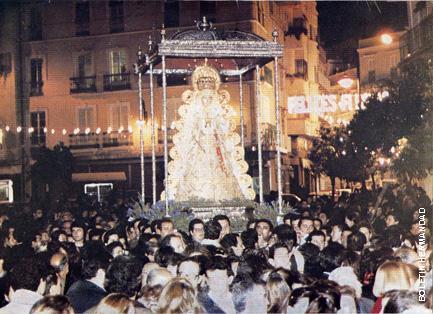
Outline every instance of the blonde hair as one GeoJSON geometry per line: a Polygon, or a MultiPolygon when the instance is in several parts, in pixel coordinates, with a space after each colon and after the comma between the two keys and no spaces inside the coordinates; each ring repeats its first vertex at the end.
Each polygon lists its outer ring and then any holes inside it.
{"type": "Polygon", "coordinates": [[[159,300],[158,309],[159,307],[158,314],[191,313],[200,313],[202,312],[197,300],[196,296],[196,292],[190,282],[184,278],[174,278],[166,285],[161,294],[159,300]]]}
{"type": "Polygon", "coordinates": [[[121,314],[134,313],[135,311],[133,301],[126,295],[122,293],[111,293],[100,301],[96,309],[95,314],[112,314],[123,313],[121,314]]]}
{"type": "Polygon", "coordinates": [[[373,289],[373,294],[377,297],[381,296],[388,291],[396,289],[397,290],[413,290],[418,278],[418,270],[415,266],[400,262],[392,261],[387,261],[381,265],[378,269],[376,273],[373,289]]]}
{"type": "Polygon", "coordinates": [[[268,313],[281,312],[286,312],[291,291],[290,288],[281,274],[276,271],[272,271],[269,277],[266,284],[266,294],[268,301],[268,313]]]}

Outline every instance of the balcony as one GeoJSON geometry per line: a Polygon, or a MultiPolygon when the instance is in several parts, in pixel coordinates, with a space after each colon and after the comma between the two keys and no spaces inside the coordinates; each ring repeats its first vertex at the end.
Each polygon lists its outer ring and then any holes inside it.
{"type": "Polygon", "coordinates": [[[96,76],[84,76],[82,77],[74,77],[70,78],[71,84],[70,88],[70,92],[71,94],[78,93],[92,93],[96,92],[96,76]]]}
{"type": "Polygon", "coordinates": [[[413,54],[418,51],[425,50],[432,47],[433,39],[433,13],[420,23],[401,37],[400,43],[401,58],[403,59],[413,54]]]}
{"type": "Polygon", "coordinates": [[[84,134],[86,133],[72,134],[69,135],[69,145],[71,149],[89,149],[126,146],[130,146],[133,145],[132,140],[132,134],[127,131],[122,132],[102,133],[97,134],[93,133],[84,134]]]}
{"type": "Polygon", "coordinates": [[[118,74],[114,74],[104,75],[104,91],[115,91],[129,89],[131,88],[130,79],[130,73],[120,73],[118,74]]]}
{"type": "Polygon", "coordinates": [[[43,88],[42,90],[43,85],[43,81],[35,81],[30,83],[30,96],[42,96],[43,94],[43,88]]]}

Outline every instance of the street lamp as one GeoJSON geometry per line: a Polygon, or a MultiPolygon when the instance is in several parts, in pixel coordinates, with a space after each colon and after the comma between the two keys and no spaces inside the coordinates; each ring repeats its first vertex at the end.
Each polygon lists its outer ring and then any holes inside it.
{"type": "Polygon", "coordinates": [[[380,38],[382,43],[386,45],[388,45],[392,44],[393,40],[392,36],[389,34],[385,33],[380,36],[380,38]]]}
{"type": "Polygon", "coordinates": [[[353,85],[354,81],[353,79],[346,76],[344,77],[337,82],[341,87],[345,89],[349,89],[353,85]]]}

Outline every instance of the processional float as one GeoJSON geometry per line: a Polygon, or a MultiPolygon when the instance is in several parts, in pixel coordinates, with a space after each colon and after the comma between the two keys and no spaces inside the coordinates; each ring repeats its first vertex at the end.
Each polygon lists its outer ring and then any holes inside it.
{"type": "MultiPolygon", "coordinates": [[[[255,70],[256,82],[255,109],[258,168],[258,188],[259,202],[263,203],[263,169],[262,156],[260,102],[260,68],[273,60],[274,66],[274,86],[276,125],[278,211],[282,213],[281,153],[281,118],[279,104],[279,73],[278,60],[283,54],[283,48],[277,41],[278,32],[272,31],[273,41],[267,41],[257,35],[237,30],[217,31],[205,18],[197,24],[197,29],[178,32],[167,38],[165,28],[161,29],[161,41],[155,46],[150,39],[147,53],[143,53],[140,48],[137,54],[138,59],[134,67],[138,77],[140,113],[140,144],[141,190],[144,201],[144,155],[142,75],[149,75],[151,126],[152,166],[152,199],[155,204],[157,200],[156,189],[155,99],[154,94],[153,75],[160,76],[162,81],[162,122],[164,154],[164,191],[160,197],[165,203],[166,215],[168,216],[169,201],[179,197],[183,202],[188,191],[192,196],[203,181],[198,183],[192,178],[204,176],[207,180],[214,181],[214,187],[219,189],[219,196],[236,186],[240,187],[237,193],[247,199],[253,199],[255,194],[251,187],[251,179],[245,172],[248,167],[243,159],[244,153],[243,78],[248,73],[255,70]],[[179,109],[180,120],[172,121],[172,125],[178,132],[173,138],[174,144],[169,153],[168,140],[167,99],[167,75],[192,75],[193,90],[185,91],[182,95],[183,104],[179,109]],[[232,114],[227,91],[219,90],[220,77],[232,78],[237,77],[239,81],[240,135],[234,133],[234,127],[228,123],[232,114]],[[217,69],[206,62],[212,59],[227,59],[234,60],[235,68],[217,69]],[[205,169],[194,170],[192,164],[201,163],[220,169],[223,174],[208,178],[205,169]],[[193,68],[182,66],[183,62],[169,63],[172,67],[167,67],[169,59],[183,60],[188,59],[204,59],[204,63],[193,68]],[[199,157],[206,152],[214,154],[207,161],[199,157]],[[188,163],[192,166],[182,165],[182,157],[189,156],[188,163]],[[218,182],[228,184],[231,188],[217,186],[218,182]],[[185,138],[190,132],[191,136],[189,143],[185,138]],[[192,118],[193,113],[198,116],[192,118]]],[[[196,196],[205,196],[203,191],[197,191],[196,196]]],[[[212,186],[208,186],[203,189],[212,191],[212,186]]]]}

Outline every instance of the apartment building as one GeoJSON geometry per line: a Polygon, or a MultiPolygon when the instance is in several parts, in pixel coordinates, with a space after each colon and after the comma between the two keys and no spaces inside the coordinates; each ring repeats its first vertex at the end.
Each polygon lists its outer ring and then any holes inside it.
{"type": "MultiPolygon", "coordinates": [[[[149,39],[158,44],[162,24],[166,28],[167,36],[183,30],[195,28],[194,21],[206,16],[218,30],[234,29],[254,33],[269,41],[274,28],[280,33],[278,39],[284,46],[284,56],[280,61],[280,83],[281,107],[285,109],[287,95],[317,92],[319,87],[316,79],[319,60],[316,37],[317,33],[317,13],[314,2],[283,2],[155,1],[75,1],[36,2],[1,6],[10,21],[2,22],[0,34],[2,40],[8,32],[5,25],[18,26],[18,14],[22,15],[21,39],[23,67],[17,67],[15,42],[12,38],[10,48],[1,40],[0,63],[6,65],[9,57],[14,63],[3,80],[4,87],[0,92],[10,96],[0,98],[0,108],[9,108],[0,115],[0,128],[4,133],[7,127],[9,136],[24,136],[27,144],[21,146],[34,149],[43,146],[51,148],[61,141],[70,148],[76,160],[73,178],[75,191],[80,192],[84,183],[111,182],[122,190],[139,190],[140,182],[139,147],[139,130],[137,124],[139,108],[137,76],[133,74],[132,68],[139,47],[146,51],[149,39]],[[22,119],[17,121],[20,111],[10,109],[15,102],[17,108],[24,107],[22,119]],[[20,97],[15,86],[21,84],[23,91],[20,97]],[[28,106],[18,106],[18,99],[22,99],[28,106]],[[23,75],[20,79],[16,74],[21,68],[23,75]],[[16,133],[18,127],[23,129],[16,133]]],[[[269,63],[260,70],[260,107],[262,118],[264,159],[265,193],[276,189],[275,112],[273,65],[269,63]]],[[[255,107],[255,75],[250,74],[243,81],[244,122],[246,153],[252,175],[257,178],[255,107]]],[[[290,182],[290,154],[294,136],[313,135],[311,128],[304,127],[315,117],[305,116],[291,117],[283,113],[282,153],[283,157],[283,182],[290,182]]],[[[155,76],[155,110],[158,127],[157,168],[158,195],[163,188],[162,137],[162,81],[155,76]]],[[[180,97],[190,82],[188,77],[168,76],[168,122],[175,121],[181,101],[180,97]]],[[[150,122],[145,125],[145,148],[146,196],[151,197],[150,122]]],[[[233,106],[239,113],[239,81],[227,80],[222,87],[230,92],[233,106]]],[[[143,83],[144,108],[148,117],[150,100],[148,76],[144,76],[143,83]]],[[[7,169],[12,162],[3,158],[7,169]]],[[[284,191],[289,193],[289,184],[284,184],[284,191]]],[[[191,60],[192,66],[202,60],[191,60]]],[[[226,61],[220,61],[223,67],[226,61]]]]}

